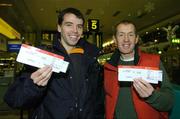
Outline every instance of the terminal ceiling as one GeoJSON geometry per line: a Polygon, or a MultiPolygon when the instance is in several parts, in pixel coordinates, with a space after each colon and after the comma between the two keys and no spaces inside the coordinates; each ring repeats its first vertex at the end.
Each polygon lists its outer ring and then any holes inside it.
{"type": "Polygon", "coordinates": [[[37,30],[41,31],[42,30],[56,30],[58,12],[67,7],[74,7],[80,9],[84,15],[86,20],[91,19],[100,19],[100,30],[104,35],[104,39],[112,37],[112,29],[114,24],[123,19],[133,20],[137,25],[140,33],[147,31],[153,30],[153,28],[157,27],[161,27],[171,23],[175,24],[180,22],[180,0],[0,0],[0,16],[8,22],[8,23],[22,32],[32,32],[37,30]]]}

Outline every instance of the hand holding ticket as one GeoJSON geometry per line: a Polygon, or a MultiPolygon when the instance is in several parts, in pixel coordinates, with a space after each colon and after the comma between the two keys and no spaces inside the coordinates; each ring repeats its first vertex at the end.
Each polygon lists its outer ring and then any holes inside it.
{"type": "Polygon", "coordinates": [[[121,81],[132,81],[137,78],[141,78],[145,80],[150,83],[158,84],[158,81],[162,81],[162,71],[157,69],[157,68],[152,67],[136,66],[119,66],[118,69],[118,80],[121,81]]]}
{"type": "Polygon", "coordinates": [[[33,66],[40,68],[41,68],[47,65],[51,65],[52,66],[52,70],[55,72],[60,73],[58,72],[63,72],[65,73],[69,64],[69,62],[64,61],[64,57],[47,51],[34,47],[24,44],[23,45],[22,43],[21,48],[18,55],[16,60],[21,63],[22,63],[33,66]]]}

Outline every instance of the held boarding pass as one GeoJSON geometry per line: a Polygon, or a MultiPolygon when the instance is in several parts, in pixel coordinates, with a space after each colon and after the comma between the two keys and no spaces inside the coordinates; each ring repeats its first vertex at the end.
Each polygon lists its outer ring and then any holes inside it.
{"type": "Polygon", "coordinates": [[[31,46],[24,44],[22,44],[16,60],[21,63],[29,65],[36,67],[41,68],[47,65],[51,65],[52,66],[52,70],[57,73],[62,72],[64,72],[65,73],[69,64],[69,62],[64,61],[64,57],[47,51],[31,46]]]}
{"type": "Polygon", "coordinates": [[[159,69],[155,67],[151,67],[137,66],[125,66],[119,65],[118,68],[118,80],[121,81],[132,81],[137,78],[141,78],[145,80],[150,83],[157,84],[158,84],[159,81],[162,81],[162,72],[163,74],[162,70],[157,70],[159,69]]]}

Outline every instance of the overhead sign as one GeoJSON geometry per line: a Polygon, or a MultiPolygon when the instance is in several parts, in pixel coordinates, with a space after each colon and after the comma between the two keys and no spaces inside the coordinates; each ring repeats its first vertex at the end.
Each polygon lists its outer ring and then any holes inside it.
{"type": "Polygon", "coordinates": [[[8,52],[19,52],[21,45],[22,42],[20,41],[8,41],[8,46],[7,46],[8,48],[8,52]]]}
{"type": "Polygon", "coordinates": [[[91,32],[95,32],[99,31],[99,20],[97,19],[89,19],[88,22],[88,30],[91,32]]]}
{"type": "Polygon", "coordinates": [[[0,33],[11,39],[17,39],[15,38],[20,39],[21,36],[19,32],[18,32],[12,27],[1,18],[0,19],[0,33]]]}

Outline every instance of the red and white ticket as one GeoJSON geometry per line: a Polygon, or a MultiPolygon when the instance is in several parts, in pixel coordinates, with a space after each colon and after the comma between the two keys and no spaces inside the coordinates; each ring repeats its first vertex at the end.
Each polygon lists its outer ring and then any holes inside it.
{"type": "Polygon", "coordinates": [[[30,65],[36,67],[41,68],[47,65],[51,65],[52,66],[52,70],[55,72],[60,73],[58,72],[63,72],[65,73],[69,64],[69,62],[64,61],[64,57],[47,51],[31,46],[24,44],[22,44],[16,60],[17,61],[24,64],[30,65]]]}
{"type": "Polygon", "coordinates": [[[118,68],[118,80],[121,81],[132,81],[137,78],[141,78],[145,80],[150,83],[157,84],[158,84],[159,81],[162,81],[162,72],[163,74],[162,70],[159,70],[159,69],[155,67],[151,67],[137,66],[125,66],[119,65],[118,68]]]}

